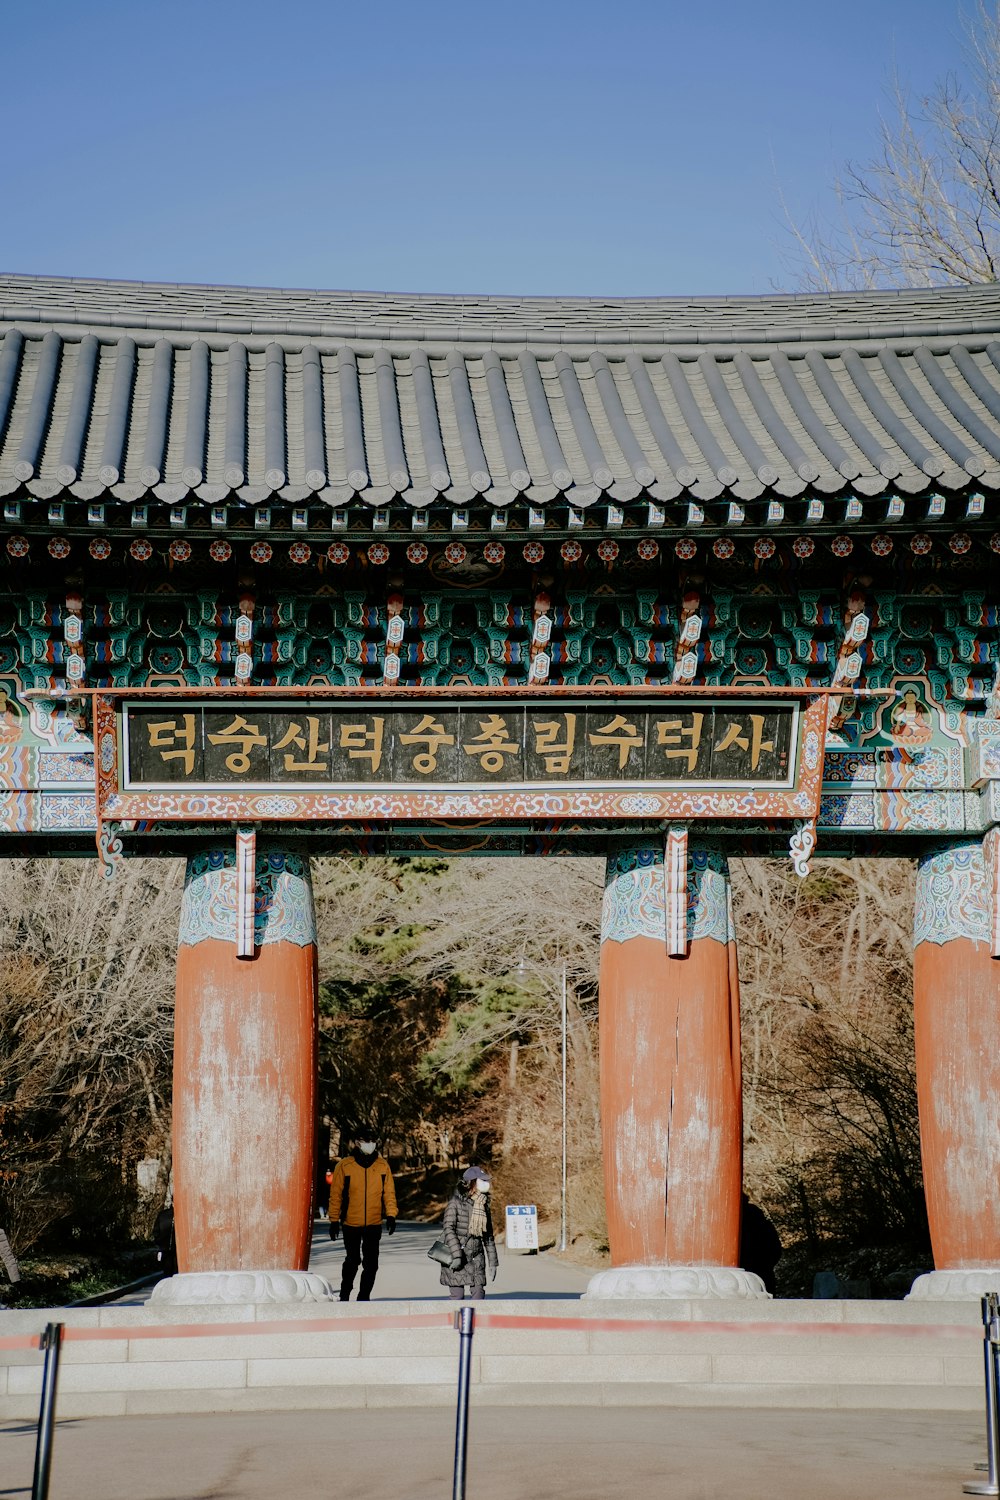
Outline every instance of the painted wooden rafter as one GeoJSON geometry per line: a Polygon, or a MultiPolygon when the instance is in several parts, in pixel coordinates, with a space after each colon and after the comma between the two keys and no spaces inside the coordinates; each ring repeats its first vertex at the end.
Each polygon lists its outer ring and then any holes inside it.
{"type": "Polygon", "coordinates": [[[255,602],[253,594],[243,589],[239,601],[239,612],[235,625],[236,652],[233,671],[235,681],[240,684],[248,684],[252,676],[254,663],[252,649],[255,602]]]}
{"type": "Polygon", "coordinates": [[[553,624],[550,613],[551,605],[550,595],[547,591],[539,590],[535,596],[533,607],[533,627],[530,648],[529,683],[533,685],[548,682],[551,667],[551,640],[553,624]]]}
{"type": "Polygon", "coordinates": [[[844,634],[839,648],[833,683],[834,687],[843,690],[842,696],[831,698],[829,709],[829,727],[839,730],[857,710],[857,698],[854,691],[860,679],[863,665],[861,646],[868,637],[870,628],[870,618],[866,610],[866,594],[857,584],[850,592],[845,613],[844,634]]]}
{"type": "Polygon", "coordinates": [[[237,957],[253,959],[255,951],[256,854],[256,830],[251,826],[237,826],[236,836],[237,916],[237,957]]]}
{"type": "Polygon", "coordinates": [[[666,945],[669,956],[679,958],[686,957],[688,952],[687,927],[688,897],[688,831],[686,825],[671,825],[665,834],[664,863],[666,945]]]}
{"type": "Polygon", "coordinates": [[[400,678],[402,661],[401,650],[405,635],[405,620],[403,614],[403,595],[397,591],[390,594],[387,601],[387,621],[383,677],[385,685],[395,686],[400,678]]]}
{"type": "Polygon", "coordinates": [[[693,683],[698,670],[698,646],[701,638],[703,619],[700,607],[701,601],[699,592],[693,589],[685,590],[682,601],[679,628],[672,679],[674,684],[680,686],[693,683]]]}

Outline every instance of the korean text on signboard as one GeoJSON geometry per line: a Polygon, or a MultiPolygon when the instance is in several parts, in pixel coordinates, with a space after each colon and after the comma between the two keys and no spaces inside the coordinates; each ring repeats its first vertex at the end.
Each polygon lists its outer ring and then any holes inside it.
{"type": "Polygon", "coordinates": [[[789,787],[793,782],[799,709],[795,702],[639,700],[599,703],[573,700],[512,702],[492,699],[469,703],[433,700],[403,705],[299,700],[258,706],[253,701],[126,703],[124,718],[124,787],[310,786],[318,788],[364,786],[614,785],[665,782],[737,787],[789,787]]]}

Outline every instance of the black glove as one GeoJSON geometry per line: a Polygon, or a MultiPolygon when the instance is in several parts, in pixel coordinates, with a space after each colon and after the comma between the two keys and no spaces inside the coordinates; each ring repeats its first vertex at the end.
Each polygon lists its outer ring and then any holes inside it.
{"type": "Polygon", "coordinates": [[[340,1226],[339,1222],[330,1220],[329,1225],[329,1236],[332,1241],[335,1241],[339,1236],[340,1230],[340,1226]]]}
{"type": "Polygon", "coordinates": [[[387,1234],[391,1236],[395,1233],[396,1225],[396,1218],[387,1214],[386,1219],[387,1234]]]}

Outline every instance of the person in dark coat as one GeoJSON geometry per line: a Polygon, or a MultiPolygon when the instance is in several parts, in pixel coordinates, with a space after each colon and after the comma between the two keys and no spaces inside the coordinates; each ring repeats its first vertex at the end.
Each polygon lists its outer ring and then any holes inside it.
{"type": "Polygon", "coordinates": [[[177,1260],[174,1217],[174,1210],[172,1206],[161,1210],[155,1221],[153,1237],[157,1247],[157,1257],[158,1267],[166,1277],[177,1273],[177,1260]]]}
{"type": "Polygon", "coordinates": [[[775,1267],[782,1253],[782,1244],[777,1231],[763,1210],[751,1202],[744,1193],[742,1201],[742,1214],[739,1264],[741,1268],[759,1276],[764,1283],[765,1289],[773,1296],[776,1291],[775,1267]]]}
{"type": "Polygon", "coordinates": [[[475,1165],[466,1170],[445,1210],[442,1235],[452,1254],[451,1266],[441,1266],[440,1283],[448,1287],[450,1298],[461,1300],[468,1294],[472,1300],[484,1300],[488,1264],[491,1280],[495,1280],[498,1268],[498,1258],[491,1215],[490,1194],[492,1183],[489,1173],[475,1165]]]}

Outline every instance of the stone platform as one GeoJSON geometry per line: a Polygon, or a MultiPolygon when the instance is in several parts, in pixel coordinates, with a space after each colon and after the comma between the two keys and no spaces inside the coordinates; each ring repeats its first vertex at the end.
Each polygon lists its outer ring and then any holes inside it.
{"type": "MultiPolygon", "coordinates": [[[[494,1325],[477,1327],[472,1350],[473,1401],[478,1405],[630,1406],[888,1409],[982,1411],[982,1329],[978,1302],[780,1301],[618,1302],[614,1305],[562,1300],[489,1301],[476,1307],[494,1325]]],[[[454,1402],[459,1338],[448,1321],[456,1304],[441,1300],[276,1306],[128,1307],[11,1311],[0,1315],[0,1341],[38,1333],[50,1317],[94,1339],[71,1338],[64,1346],[57,1407],[60,1418],[104,1415],[449,1405],[454,1402]]],[[[0,1349],[0,1419],[36,1417],[42,1357],[32,1349],[0,1349]]]]}

